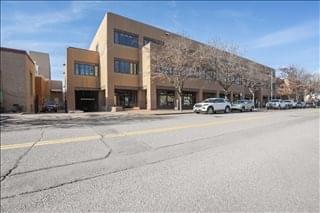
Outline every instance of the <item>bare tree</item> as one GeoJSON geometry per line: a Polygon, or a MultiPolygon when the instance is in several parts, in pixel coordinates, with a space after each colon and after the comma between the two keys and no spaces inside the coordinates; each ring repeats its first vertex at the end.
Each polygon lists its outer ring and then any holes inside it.
{"type": "Polygon", "coordinates": [[[209,65],[216,73],[216,79],[224,90],[225,98],[229,94],[231,89],[232,85],[236,84],[240,81],[243,70],[243,67],[241,66],[242,60],[239,56],[240,54],[240,50],[239,46],[231,43],[226,43],[218,40],[214,40],[209,42],[210,50],[208,53],[209,59],[209,65]]]}
{"type": "Polygon", "coordinates": [[[247,87],[252,96],[252,100],[254,104],[255,97],[255,93],[263,87],[270,84],[270,75],[273,75],[267,69],[259,70],[258,71],[258,67],[252,62],[248,61],[243,65],[245,70],[246,71],[241,72],[242,81],[242,85],[247,87]]]}
{"type": "Polygon", "coordinates": [[[295,99],[299,99],[301,96],[305,91],[308,86],[309,76],[305,69],[297,67],[298,66],[293,65],[289,65],[289,66],[281,68],[280,67],[281,74],[281,76],[284,80],[282,87],[284,89],[282,90],[287,92],[287,96],[292,98],[293,95],[295,99]]]}
{"type": "Polygon", "coordinates": [[[204,71],[203,67],[205,62],[205,46],[201,44],[195,42],[185,37],[173,35],[167,35],[164,41],[163,45],[155,45],[156,53],[151,56],[153,69],[152,76],[154,78],[162,78],[168,81],[172,85],[173,85],[178,95],[179,102],[178,109],[182,110],[182,99],[184,86],[186,81],[190,79],[201,79],[204,75],[204,71]]]}

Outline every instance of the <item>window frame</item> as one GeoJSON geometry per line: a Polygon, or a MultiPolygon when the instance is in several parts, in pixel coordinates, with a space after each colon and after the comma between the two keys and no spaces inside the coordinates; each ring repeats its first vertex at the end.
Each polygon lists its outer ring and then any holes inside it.
{"type": "Polygon", "coordinates": [[[114,38],[113,41],[114,39],[114,44],[122,45],[128,47],[135,48],[139,48],[139,35],[134,33],[129,32],[121,30],[115,28],[113,34],[114,38]],[[116,33],[122,34],[133,37],[136,37],[137,41],[136,44],[138,45],[134,46],[136,45],[125,44],[127,43],[121,43],[119,36],[116,36],[116,33]],[[118,42],[117,40],[116,38],[118,38],[118,42]]]}
{"type": "Polygon", "coordinates": [[[139,61],[127,59],[114,57],[114,73],[124,74],[131,75],[138,75],[140,74],[139,69],[139,61]],[[129,72],[116,71],[118,70],[116,64],[116,62],[118,62],[118,66],[119,70],[121,70],[121,63],[123,67],[122,68],[127,69],[125,68],[129,69],[129,72]],[[120,62],[126,62],[129,63],[125,65],[120,62]]]}
{"type": "Polygon", "coordinates": [[[78,61],[74,61],[74,70],[73,74],[77,76],[95,77],[97,77],[99,76],[99,72],[100,68],[99,64],[87,62],[78,61]],[[91,67],[94,69],[92,70],[88,69],[91,67]],[[89,74],[93,71],[93,75],[89,74]],[[78,70],[78,72],[76,71],[78,70]],[[80,66],[81,65],[83,66],[80,66]],[[77,68],[78,66],[78,69],[77,68]]]}

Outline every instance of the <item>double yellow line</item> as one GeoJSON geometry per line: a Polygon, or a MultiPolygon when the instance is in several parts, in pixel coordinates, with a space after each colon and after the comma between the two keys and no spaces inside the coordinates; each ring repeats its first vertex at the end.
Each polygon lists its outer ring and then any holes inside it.
{"type": "MultiPolygon", "coordinates": [[[[253,117],[234,120],[213,121],[211,122],[196,124],[182,125],[169,127],[155,128],[140,130],[131,131],[126,133],[121,133],[109,134],[103,135],[103,138],[113,138],[126,137],[142,135],[154,133],[160,133],[180,130],[184,129],[195,128],[199,128],[217,125],[219,124],[223,124],[239,122],[262,119],[266,117],[267,116],[261,116],[257,117],[253,117]]],[[[101,136],[97,135],[93,135],[91,136],[86,136],[67,138],[58,139],[41,141],[35,144],[34,146],[52,145],[57,144],[62,144],[79,142],[97,140],[101,138],[101,136]]],[[[35,142],[26,142],[28,143],[11,144],[5,145],[1,145],[0,148],[1,150],[5,150],[25,148],[31,147],[34,143],[35,142]]]]}

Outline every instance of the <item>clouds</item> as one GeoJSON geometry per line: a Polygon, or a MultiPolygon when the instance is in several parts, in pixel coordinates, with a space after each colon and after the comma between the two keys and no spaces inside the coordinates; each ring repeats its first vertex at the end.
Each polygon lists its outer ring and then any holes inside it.
{"type": "Polygon", "coordinates": [[[95,11],[103,9],[99,6],[104,2],[90,2],[78,1],[60,5],[57,3],[52,3],[48,2],[44,4],[38,3],[33,4],[33,8],[26,4],[27,10],[20,4],[13,2],[7,5],[1,3],[2,8],[1,9],[1,46],[27,50],[32,50],[46,52],[50,54],[50,57],[52,69],[52,79],[64,79],[61,71],[63,62],[65,64],[65,56],[66,48],[70,46],[84,48],[88,47],[90,38],[87,26],[79,26],[75,24],[77,21],[85,19],[89,14],[95,14],[95,11]]]}
{"type": "Polygon", "coordinates": [[[291,43],[296,42],[316,36],[319,32],[318,33],[319,28],[319,26],[317,30],[317,23],[313,21],[294,26],[286,28],[273,32],[272,32],[254,40],[254,41],[249,43],[249,48],[254,48],[252,49],[261,48],[265,48],[277,46],[291,43]]]}

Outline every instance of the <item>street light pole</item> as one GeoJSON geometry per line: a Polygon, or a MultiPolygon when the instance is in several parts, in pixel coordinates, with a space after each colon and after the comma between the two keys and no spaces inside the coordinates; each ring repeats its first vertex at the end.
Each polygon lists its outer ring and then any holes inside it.
{"type": "Polygon", "coordinates": [[[67,97],[66,88],[66,73],[67,75],[65,68],[66,64],[63,64],[64,69],[63,74],[64,72],[64,87],[63,85],[64,89],[64,92],[63,90],[64,94],[64,100],[65,98],[64,102],[64,105],[65,113],[68,113],[67,99],[66,95],[67,97]]]}
{"type": "Polygon", "coordinates": [[[270,78],[271,78],[270,81],[271,79],[270,84],[270,97],[271,95],[270,100],[273,98],[273,71],[269,72],[271,73],[270,78]]]}

